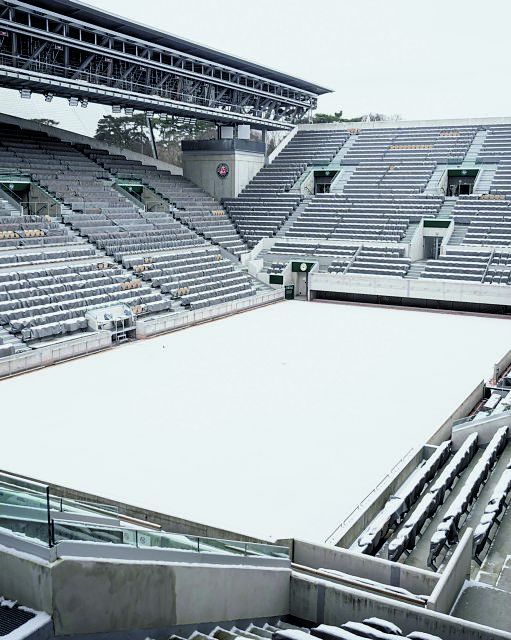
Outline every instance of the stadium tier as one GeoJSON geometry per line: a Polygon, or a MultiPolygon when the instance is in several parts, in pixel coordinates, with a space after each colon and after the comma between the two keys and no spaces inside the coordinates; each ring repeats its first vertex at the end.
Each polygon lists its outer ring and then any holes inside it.
{"type": "MultiPolygon", "coordinates": [[[[455,334],[458,318],[321,305],[286,304],[284,300],[352,302],[511,315],[511,119],[311,123],[319,98],[330,89],[72,0],[0,1],[0,90],[18,91],[25,106],[35,93],[47,103],[68,100],[70,106],[106,105],[139,128],[142,149],[145,128],[154,158],[51,126],[52,120],[0,115],[0,385],[4,385],[0,479],[0,640],[313,640],[511,640],[511,349],[494,364],[492,374],[464,397],[463,385],[481,358],[493,358],[505,332],[502,318],[463,318],[475,328],[455,334]],[[157,158],[166,134],[198,120],[217,130],[215,140],[182,140],[179,168],[157,158]],[[144,339],[279,302],[284,304],[249,315],[144,343],[144,339]],[[134,341],[142,342],[110,353],[16,378],[20,374],[134,341]],[[443,416],[445,397],[459,403],[439,427],[430,428],[424,405],[443,416]],[[317,311],[327,311],[328,332],[317,321],[317,311]],[[397,316],[420,320],[399,325],[397,316]]],[[[246,13],[252,29],[258,20],[246,13]]]]}
{"type": "Polygon", "coordinates": [[[242,301],[244,308],[261,302],[261,294],[276,298],[267,286],[242,271],[236,255],[247,249],[222,207],[203,191],[182,177],[123,157],[51,137],[45,133],[2,124],[0,128],[0,176],[5,188],[0,208],[0,357],[22,356],[70,337],[88,336],[102,327],[109,330],[121,324],[124,330],[112,332],[115,339],[135,336],[135,320],[166,313],[178,315],[207,307],[234,310],[242,301]],[[146,190],[146,201],[137,200],[125,183],[146,190]],[[100,309],[103,313],[102,322],[96,321],[100,309]]]}

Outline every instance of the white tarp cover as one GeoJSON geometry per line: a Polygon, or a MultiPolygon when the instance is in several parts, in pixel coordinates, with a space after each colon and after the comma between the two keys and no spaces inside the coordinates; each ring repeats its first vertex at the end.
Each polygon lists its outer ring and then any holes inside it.
{"type": "Polygon", "coordinates": [[[312,304],[296,301],[271,306],[59,365],[0,382],[4,437],[0,452],[0,468],[214,525],[267,538],[293,536],[322,542],[409,449],[421,445],[444,421],[508,349],[509,321],[501,319],[331,304],[312,304]]]}

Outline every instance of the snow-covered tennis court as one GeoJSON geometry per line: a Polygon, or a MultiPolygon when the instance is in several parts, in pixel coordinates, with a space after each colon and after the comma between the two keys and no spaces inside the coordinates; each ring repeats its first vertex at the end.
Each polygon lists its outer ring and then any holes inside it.
{"type": "Polygon", "coordinates": [[[421,444],[459,404],[508,349],[511,324],[507,320],[366,307],[290,302],[271,306],[0,382],[2,421],[1,468],[233,530],[269,538],[294,536],[322,542],[345,516],[410,448],[421,444]]]}

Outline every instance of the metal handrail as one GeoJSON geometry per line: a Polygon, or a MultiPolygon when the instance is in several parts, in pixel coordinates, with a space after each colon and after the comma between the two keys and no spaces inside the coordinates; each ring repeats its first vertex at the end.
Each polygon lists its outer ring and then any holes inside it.
{"type": "Polygon", "coordinates": [[[352,578],[339,576],[329,572],[301,565],[295,563],[291,563],[291,568],[294,572],[301,573],[346,586],[366,591],[398,600],[405,603],[417,606],[425,607],[428,599],[424,597],[404,594],[399,593],[385,588],[385,585],[380,586],[367,583],[357,579],[357,575],[352,578]]]}
{"type": "Polygon", "coordinates": [[[344,519],[332,532],[325,540],[325,544],[329,540],[339,531],[344,528],[347,522],[359,511],[364,508],[369,500],[388,479],[393,476],[396,469],[401,466],[403,462],[410,454],[414,450],[411,447],[380,481],[344,519]]]}

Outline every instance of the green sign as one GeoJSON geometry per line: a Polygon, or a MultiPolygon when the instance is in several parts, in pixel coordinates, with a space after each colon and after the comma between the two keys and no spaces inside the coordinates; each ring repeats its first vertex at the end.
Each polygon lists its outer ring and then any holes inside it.
{"type": "Polygon", "coordinates": [[[451,219],[424,219],[424,228],[448,228],[451,222],[451,219]]]}
{"type": "Polygon", "coordinates": [[[309,262],[305,260],[303,261],[293,261],[292,264],[292,272],[297,272],[306,273],[310,272],[315,264],[314,262],[309,262]]]}

